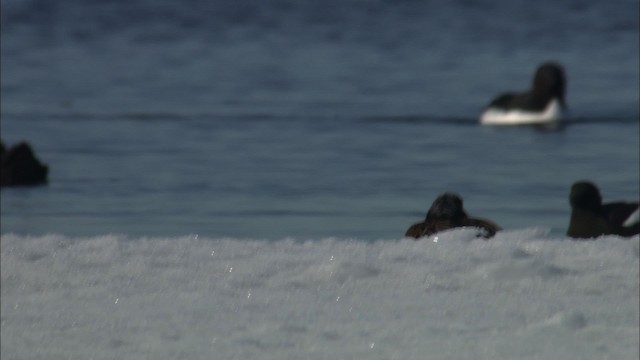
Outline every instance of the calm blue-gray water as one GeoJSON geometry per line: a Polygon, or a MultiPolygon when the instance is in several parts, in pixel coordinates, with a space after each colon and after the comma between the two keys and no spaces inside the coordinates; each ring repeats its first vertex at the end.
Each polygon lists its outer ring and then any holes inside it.
{"type": "Polygon", "coordinates": [[[639,199],[639,129],[638,2],[502,1],[485,4],[469,1],[334,1],[318,3],[309,1],[72,1],[2,0],[2,139],[7,146],[26,139],[50,169],[49,186],[2,189],[2,233],[28,234],[167,236],[194,234],[210,237],[257,238],[343,238],[384,239],[401,237],[409,224],[421,220],[434,198],[446,190],[460,193],[470,214],[492,219],[506,229],[542,227],[557,235],[564,234],[569,217],[568,190],[574,181],[588,178],[599,185],[605,200],[639,199]],[[507,90],[528,90],[536,65],[549,59],[562,63],[567,69],[569,118],[566,126],[554,132],[530,128],[490,128],[478,126],[478,114],[493,97],[507,90]]]}

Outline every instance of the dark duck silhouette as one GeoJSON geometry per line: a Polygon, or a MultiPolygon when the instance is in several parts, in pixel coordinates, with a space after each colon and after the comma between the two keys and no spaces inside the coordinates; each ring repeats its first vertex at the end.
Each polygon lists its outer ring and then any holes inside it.
{"type": "Polygon", "coordinates": [[[540,65],[535,72],[531,91],[519,93],[512,92],[503,94],[494,99],[485,109],[480,118],[481,123],[487,125],[516,125],[539,124],[550,124],[560,120],[566,107],[565,101],[566,81],[564,69],[560,64],[553,62],[548,62],[540,65]]]}
{"type": "Polygon", "coordinates": [[[567,232],[568,237],[580,239],[594,238],[603,235],[616,235],[624,237],[629,237],[640,233],[640,223],[638,220],[639,206],[638,202],[614,202],[603,204],[601,195],[598,189],[593,183],[586,181],[579,181],[572,185],[569,199],[572,209],[570,223],[567,232]]]}
{"type": "Polygon", "coordinates": [[[499,226],[491,221],[483,219],[469,217],[463,207],[463,201],[459,195],[452,193],[444,193],[435,200],[428,212],[424,221],[419,223],[414,224],[406,231],[405,236],[417,239],[435,234],[450,229],[464,227],[472,227],[480,229],[480,236],[487,238],[493,237],[497,231],[503,230],[499,226]]]}
{"type": "Polygon", "coordinates": [[[4,187],[15,186],[30,186],[39,185],[47,183],[48,170],[48,166],[41,163],[36,157],[30,145],[26,142],[22,142],[12,147],[7,150],[0,141],[0,156],[1,160],[0,175],[0,186],[4,187]]]}

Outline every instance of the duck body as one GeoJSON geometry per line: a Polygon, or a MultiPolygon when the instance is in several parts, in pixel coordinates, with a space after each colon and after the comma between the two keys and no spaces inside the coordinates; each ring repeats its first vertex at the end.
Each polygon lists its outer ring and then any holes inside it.
{"type": "Polygon", "coordinates": [[[493,237],[501,228],[490,220],[469,217],[464,210],[462,200],[459,195],[451,193],[446,193],[439,196],[434,202],[428,212],[424,221],[411,225],[405,233],[405,237],[413,238],[417,240],[423,237],[430,236],[443,231],[456,228],[469,227],[473,227],[480,230],[479,236],[486,238],[493,237]]]}
{"type": "Polygon", "coordinates": [[[504,108],[496,107],[490,107],[481,115],[480,122],[484,125],[542,125],[555,123],[561,120],[564,116],[564,112],[561,105],[557,99],[552,99],[543,110],[538,112],[516,108],[508,110],[504,108]]]}
{"type": "Polygon", "coordinates": [[[503,94],[491,101],[480,116],[480,123],[484,125],[531,125],[556,123],[564,117],[565,109],[565,96],[566,80],[563,67],[557,63],[549,62],[539,66],[535,73],[531,91],[518,93],[512,92],[503,94]]]}
{"type": "Polygon", "coordinates": [[[33,186],[47,183],[48,166],[39,161],[34,152],[29,144],[24,141],[6,150],[3,144],[0,143],[0,187],[19,186],[33,186]]]}
{"type": "Polygon", "coordinates": [[[616,235],[624,237],[628,237],[636,235],[640,233],[640,223],[637,218],[639,210],[639,206],[638,202],[613,202],[603,204],[599,191],[595,185],[586,181],[581,181],[573,184],[570,196],[570,202],[572,209],[569,226],[567,232],[568,236],[575,239],[586,239],[595,238],[604,235],[616,235]]]}

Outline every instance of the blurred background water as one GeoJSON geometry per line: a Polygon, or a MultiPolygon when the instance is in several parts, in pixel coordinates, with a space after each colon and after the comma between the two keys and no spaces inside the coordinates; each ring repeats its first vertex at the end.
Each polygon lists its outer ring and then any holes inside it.
{"type": "Polygon", "coordinates": [[[50,168],[50,183],[46,187],[1,189],[2,233],[92,235],[113,233],[141,236],[174,236],[194,233],[211,237],[270,238],[399,238],[411,223],[421,220],[434,198],[446,190],[460,193],[470,214],[490,218],[506,228],[544,227],[562,237],[569,219],[568,190],[573,181],[588,178],[599,184],[605,200],[639,199],[639,48],[638,1],[599,2],[562,0],[546,1],[387,1],[331,0],[322,2],[278,0],[216,1],[155,1],[2,0],[1,136],[6,146],[27,139],[50,168]],[[485,128],[476,124],[481,108],[502,91],[528,89],[536,65],[551,59],[567,67],[569,125],[551,133],[530,128],[485,128]]]}

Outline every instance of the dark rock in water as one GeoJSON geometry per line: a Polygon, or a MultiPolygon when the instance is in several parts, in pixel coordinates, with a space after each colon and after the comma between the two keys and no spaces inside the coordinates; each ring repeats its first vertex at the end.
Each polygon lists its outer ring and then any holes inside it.
{"type": "Polygon", "coordinates": [[[594,238],[603,235],[617,235],[625,237],[629,237],[640,233],[640,223],[637,219],[629,221],[631,216],[639,210],[639,202],[615,202],[603,204],[599,190],[593,183],[586,181],[579,181],[572,185],[571,192],[569,197],[572,210],[570,222],[567,234],[569,237],[581,239],[594,238]]]}
{"type": "Polygon", "coordinates": [[[13,186],[30,186],[39,185],[47,183],[48,167],[39,161],[36,157],[30,145],[25,142],[22,142],[6,150],[4,144],[0,143],[0,155],[1,159],[0,178],[0,186],[4,187],[13,186]]]}
{"type": "Polygon", "coordinates": [[[474,227],[481,230],[480,236],[487,238],[493,237],[497,231],[502,230],[500,226],[488,220],[469,217],[464,210],[462,199],[456,194],[450,193],[446,193],[439,196],[434,202],[428,212],[424,221],[419,223],[414,224],[405,232],[405,237],[411,237],[417,239],[450,229],[464,227],[474,227]]]}

